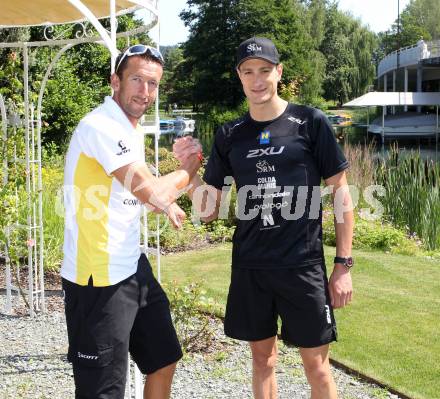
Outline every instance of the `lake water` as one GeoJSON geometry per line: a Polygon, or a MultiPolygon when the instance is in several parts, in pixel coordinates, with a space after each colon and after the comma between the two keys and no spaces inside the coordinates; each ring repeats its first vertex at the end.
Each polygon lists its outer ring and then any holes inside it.
{"type": "Polygon", "coordinates": [[[438,150],[436,154],[436,145],[435,138],[427,139],[413,138],[415,139],[398,139],[386,140],[383,147],[377,135],[369,133],[367,138],[366,128],[350,126],[352,127],[336,128],[335,130],[338,141],[342,144],[346,143],[355,144],[366,144],[374,146],[374,150],[378,157],[387,156],[392,149],[397,147],[401,155],[409,154],[412,152],[419,152],[422,159],[436,160],[440,163],[440,141],[438,144],[438,150]]]}

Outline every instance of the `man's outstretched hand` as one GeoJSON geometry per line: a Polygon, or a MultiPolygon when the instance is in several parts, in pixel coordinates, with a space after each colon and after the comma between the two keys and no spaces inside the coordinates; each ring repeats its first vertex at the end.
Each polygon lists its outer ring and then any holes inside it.
{"type": "Polygon", "coordinates": [[[165,211],[166,214],[173,225],[176,229],[180,229],[185,218],[186,218],[186,214],[185,213],[176,203],[173,203],[167,207],[165,211]]]}
{"type": "Polygon", "coordinates": [[[196,139],[191,136],[187,136],[180,138],[176,139],[173,145],[173,153],[175,157],[181,164],[185,162],[191,155],[197,155],[202,154],[202,148],[200,142],[196,139]]]}

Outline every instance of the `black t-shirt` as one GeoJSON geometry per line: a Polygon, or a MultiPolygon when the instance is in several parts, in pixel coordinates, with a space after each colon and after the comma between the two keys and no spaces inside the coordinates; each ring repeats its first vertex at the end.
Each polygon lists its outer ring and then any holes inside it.
{"type": "Polygon", "coordinates": [[[239,119],[224,125],[217,131],[204,176],[205,182],[221,190],[227,176],[233,176],[237,189],[237,225],[233,239],[232,266],[238,268],[287,268],[300,267],[323,261],[321,192],[320,187],[321,178],[325,179],[335,175],[348,167],[348,163],[335,139],[332,128],[324,114],[319,110],[309,107],[289,104],[281,116],[271,121],[259,122],[252,119],[248,113],[239,119]]]}

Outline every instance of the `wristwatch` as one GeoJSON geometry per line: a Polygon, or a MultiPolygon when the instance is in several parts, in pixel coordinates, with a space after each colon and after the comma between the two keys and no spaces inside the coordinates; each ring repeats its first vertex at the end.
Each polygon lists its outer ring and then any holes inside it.
{"type": "Polygon", "coordinates": [[[351,269],[353,267],[354,263],[353,259],[350,255],[350,257],[340,257],[336,256],[334,259],[334,263],[338,263],[344,265],[347,269],[351,269]]]}

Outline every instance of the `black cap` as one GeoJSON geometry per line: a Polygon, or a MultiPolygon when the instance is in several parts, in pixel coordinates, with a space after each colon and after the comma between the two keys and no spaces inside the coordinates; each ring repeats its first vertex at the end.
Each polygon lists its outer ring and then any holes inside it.
{"type": "Polygon", "coordinates": [[[249,59],[258,58],[263,59],[275,65],[279,64],[279,55],[277,50],[273,42],[267,38],[257,37],[253,37],[242,42],[239,46],[237,52],[237,69],[241,63],[249,59]]]}

